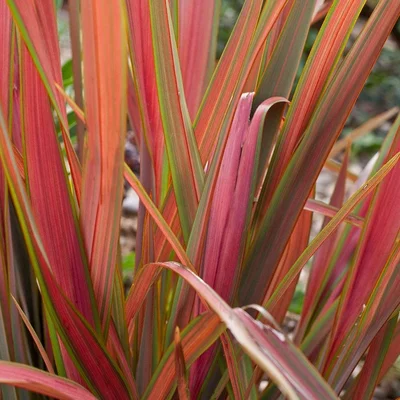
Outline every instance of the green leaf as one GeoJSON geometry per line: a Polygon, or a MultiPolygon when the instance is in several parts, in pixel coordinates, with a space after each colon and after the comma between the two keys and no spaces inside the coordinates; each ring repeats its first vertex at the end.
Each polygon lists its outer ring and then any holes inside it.
{"type": "Polygon", "coordinates": [[[129,253],[123,257],[122,264],[123,271],[125,272],[133,270],[133,269],[135,265],[135,252],[131,252],[129,253]]]}
{"type": "Polygon", "coordinates": [[[294,264],[286,276],[282,280],[273,294],[269,299],[267,303],[267,308],[274,305],[299,273],[306,263],[316,251],[335,230],[343,220],[352,210],[359,203],[376,188],[376,187],[384,178],[396,165],[400,158],[400,153],[390,160],[371,178],[346,201],[343,206],[336,215],[318,234],[294,264]]]}
{"type": "Polygon", "coordinates": [[[156,78],[159,103],[166,147],[175,195],[184,239],[188,240],[193,223],[204,181],[204,172],[185,99],[184,92],[177,51],[168,4],[164,1],[152,1],[150,5],[151,24],[156,78]]]}
{"type": "Polygon", "coordinates": [[[270,203],[263,203],[267,208],[267,213],[260,224],[260,228],[247,253],[243,277],[244,284],[239,299],[241,304],[260,302],[281,258],[299,215],[334,144],[386,40],[390,33],[400,11],[400,3],[396,0],[386,0],[380,3],[355,43],[324,90],[307,127],[300,130],[303,134],[302,139],[294,151],[274,192],[270,203]]]}
{"type": "Polygon", "coordinates": [[[66,61],[62,67],[62,73],[63,85],[64,89],[65,89],[73,84],[73,66],[72,59],[70,59],[66,61]]]}
{"type": "Polygon", "coordinates": [[[305,294],[304,290],[299,288],[296,288],[295,292],[290,305],[289,307],[289,311],[293,313],[298,314],[300,315],[302,311],[304,302],[305,294]]]}
{"type": "Polygon", "coordinates": [[[151,286],[159,275],[162,268],[167,268],[182,276],[200,296],[204,303],[218,315],[244,350],[255,363],[259,365],[278,386],[282,393],[291,399],[308,398],[327,399],[337,399],[336,395],[307,359],[283,334],[268,326],[261,325],[241,309],[233,309],[215,292],[203,281],[189,269],[175,262],[149,264],[143,268],[137,276],[135,286],[141,288],[141,298],[137,299],[136,293],[132,291],[127,302],[127,315],[132,316],[139,303],[143,302],[151,286]]]}
{"type": "Polygon", "coordinates": [[[58,10],[59,9],[63,6],[64,0],[54,0],[55,6],[58,10]]]}

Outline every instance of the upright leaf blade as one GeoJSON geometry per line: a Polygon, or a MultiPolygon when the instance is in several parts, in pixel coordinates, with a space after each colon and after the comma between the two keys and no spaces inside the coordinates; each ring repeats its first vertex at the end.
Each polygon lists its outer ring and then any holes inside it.
{"type": "Polygon", "coordinates": [[[124,58],[126,47],[122,3],[118,0],[83,1],[82,10],[84,81],[88,135],[88,147],[84,162],[82,186],[81,225],[95,293],[103,326],[105,330],[110,316],[113,283],[117,257],[123,185],[123,154],[126,130],[126,62],[124,58]]]}
{"type": "MultiPolygon", "coordinates": [[[[0,166],[0,273],[0,316],[1,320],[0,325],[2,339],[0,346],[0,358],[4,360],[13,360],[14,347],[13,344],[17,341],[13,339],[12,330],[12,317],[10,293],[14,289],[10,287],[10,282],[13,272],[9,265],[12,261],[11,256],[11,243],[8,232],[9,226],[9,208],[10,204],[6,179],[2,166],[0,166]]],[[[13,81],[12,72],[12,67],[13,45],[14,39],[12,33],[13,26],[10,12],[6,3],[1,1],[0,6],[0,48],[3,49],[3,55],[0,59],[0,107],[8,116],[12,107],[13,99],[11,95],[10,85],[13,81]]],[[[5,388],[2,392],[4,396],[16,397],[15,389],[11,388],[5,388]]]]}
{"type": "MultiPolygon", "coordinates": [[[[335,323],[331,338],[330,350],[325,368],[326,373],[336,377],[336,381],[340,379],[337,375],[334,366],[339,361],[333,358],[351,330],[378,281],[380,276],[384,270],[387,262],[393,256],[393,248],[396,248],[398,242],[400,229],[400,188],[397,183],[400,172],[400,164],[397,164],[377,190],[371,202],[354,259],[349,271],[336,315],[335,323]]],[[[398,130],[395,142],[388,156],[395,154],[400,155],[400,130],[398,130]]]]}
{"type": "Polygon", "coordinates": [[[0,87],[2,88],[0,96],[0,101],[4,111],[7,116],[9,112],[10,83],[11,79],[11,66],[12,44],[12,22],[11,15],[7,6],[5,2],[2,2],[0,6],[0,48],[3,49],[3,55],[0,60],[0,87]]]}
{"type": "Polygon", "coordinates": [[[335,72],[339,60],[344,50],[345,44],[360,13],[365,0],[335,0],[321,28],[303,71],[287,114],[285,122],[273,156],[264,187],[256,211],[259,216],[265,215],[273,194],[288,163],[315,110],[317,104],[322,95],[325,88],[335,72]]]}
{"type": "Polygon", "coordinates": [[[241,376],[238,360],[238,358],[235,352],[235,348],[231,339],[228,334],[222,334],[221,337],[221,342],[223,346],[226,361],[230,380],[235,398],[240,400],[244,398],[244,391],[243,380],[241,376]]]}
{"type": "MultiPolygon", "coordinates": [[[[265,121],[269,122],[266,114],[275,106],[288,101],[281,97],[273,97],[265,101],[258,107],[250,125],[249,118],[253,98],[253,94],[243,94],[235,115],[235,122],[232,126],[222,158],[218,176],[214,175],[215,187],[212,201],[209,206],[209,211],[199,210],[201,215],[209,215],[204,253],[203,265],[201,276],[223,299],[230,304],[233,300],[239,277],[242,258],[249,219],[253,203],[256,180],[254,174],[257,169],[262,135],[265,121]]],[[[193,232],[193,240],[197,239],[193,232]]],[[[213,179],[212,174],[207,179],[213,179]]],[[[191,251],[191,247],[187,250],[191,251]]]]}
{"type": "Polygon", "coordinates": [[[271,56],[258,86],[255,101],[256,104],[260,104],[264,100],[273,96],[282,96],[288,98],[294,81],[309,29],[313,11],[315,7],[316,0],[308,0],[306,1],[293,1],[290,7],[286,6],[288,14],[286,18],[284,27],[280,30],[278,41],[271,56]]]}
{"type": "MultiPolygon", "coordinates": [[[[379,373],[390,345],[390,342],[393,336],[396,326],[396,319],[392,318],[389,322],[382,327],[380,331],[374,339],[370,347],[362,370],[360,374],[357,378],[355,390],[350,392],[352,398],[371,398],[373,395],[375,387],[378,382],[379,373]]],[[[348,394],[346,398],[349,398],[348,394]]]]}
{"type": "Polygon", "coordinates": [[[179,400],[189,400],[190,396],[187,379],[187,374],[186,367],[182,345],[181,340],[179,328],[176,328],[174,341],[175,343],[175,368],[178,384],[177,383],[178,388],[179,400]]]}
{"type": "Polygon", "coordinates": [[[210,160],[215,143],[218,136],[217,132],[227,134],[228,130],[247,78],[250,73],[253,64],[268,35],[285,5],[287,0],[268,2],[262,10],[262,1],[253,1],[247,0],[244,5],[234,30],[214,73],[195,121],[195,132],[203,163],[210,160]]]}
{"type": "MultiPolygon", "coordinates": [[[[224,149],[230,126],[247,78],[260,50],[263,46],[268,35],[286,4],[287,0],[281,0],[277,2],[268,2],[261,11],[262,2],[247,0],[244,5],[229,41],[218,64],[205,94],[194,123],[195,134],[199,145],[199,149],[203,165],[210,160],[218,137],[224,149]]],[[[168,214],[168,221],[171,226],[178,227],[176,216],[173,212],[168,214]]],[[[166,208],[170,211],[172,199],[167,199],[166,208]]]]}
{"type": "Polygon", "coordinates": [[[47,312],[55,326],[56,330],[76,367],[84,380],[95,393],[113,398],[116,390],[119,398],[129,398],[135,389],[125,382],[119,369],[112,360],[97,336],[88,324],[65,297],[57,284],[51,271],[51,266],[40,236],[27,196],[18,171],[12,147],[3,116],[0,109],[0,156],[12,197],[20,223],[22,232],[47,312]],[[110,387],[109,380],[111,380],[114,387],[110,387]]]}
{"type": "Polygon", "coordinates": [[[96,307],[93,301],[91,284],[88,273],[86,257],[82,247],[82,241],[77,219],[77,211],[71,195],[67,176],[63,162],[62,155],[56,136],[52,113],[47,95],[27,49],[22,48],[22,89],[23,101],[21,110],[24,122],[24,139],[26,159],[26,181],[29,191],[32,208],[37,218],[39,231],[57,281],[64,291],[69,299],[94,327],[96,319],[96,307]],[[53,180],[48,180],[48,174],[51,169],[53,180]]]}
{"type": "MultiPolygon", "coordinates": [[[[339,233],[337,230],[320,248],[315,255],[307,287],[304,304],[302,312],[302,316],[297,333],[297,338],[301,337],[319,301],[322,294],[326,289],[326,285],[329,277],[329,268],[332,255],[333,255],[336,243],[339,237],[339,233]]],[[[343,161],[341,170],[338,177],[330,202],[331,205],[341,208],[343,204],[345,192],[346,174],[348,165],[349,153],[349,147],[343,161]]],[[[329,221],[326,217],[323,222],[322,229],[326,226],[329,221]]]]}
{"type": "Polygon", "coordinates": [[[187,240],[193,223],[201,191],[203,186],[204,172],[191,124],[185,98],[176,45],[172,29],[172,24],[170,19],[168,3],[161,0],[150,2],[151,27],[153,36],[152,38],[158,96],[166,146],[174,190],[184,238],[187,240]]]}
{"type": "Polygon", "coordinates": [[[56,92],[55,83],[62,85],[61,69],[59,51],[57,39],[57,29],[54,2],[50,0],[26,2],[22,0],[6,0],[8,4],[16,25],[17,25],[39,73],[51,101],[54,107],[61,124],[63,138],[66,148],[67,157],[69,162],[76,195],[79,201],[80,196],[81,174],[79,162],[70,140],[66,112],[62,97],[56,92]]]}
{"type": "Polygon", "coordinates": [[[302,268],[311,257],[338,226],[357,204],[367,197],[385,177],[397,164],[400,158],[400,153],[391,159],[372,177],[367,181],[365,185],[354,193],[346,202],[336,215],[314,239],[297,260],[280,283],[273,294],[268,300],[267,305],[269,307],[275,306],[280,297],[300,272],[302,268]]]}
{"type": "Polygon", "coordinates": [[[202,98],[207,87],[209,78],[214,68],[216,54],[216,44],[218,25],[219,10],[221,6],[221,0],[207,0],[200,2],[196,0],[190,0],[188,1],[179,1],[178,10],[178,41],[179,57],[182,70],[182,79],[189,113],[192,119],[195,117],[202,98]]]}
{"type": "Polygon", "coordinates": [[[303,207],[315,181],[361,90],[366,79],[400,12],[400,4],[393,0],[384,0],[377,7],[357,41],[324,91],[303,138],[292,157],[275,191],[266,215],[261,223],[256,237],[249,248],[243,279],[245,283],[240,295],[240,303],[257,303],[263,295],[266,287],[280,259],[300,212],[303,207]],[[331,111],[334,103],[334,112],[331,111]],[[281,215],[285,215],[284,221],[281,215]]]}
{"type": "MultiPolygon", "coordinates": [[[[284,254],[271,282],[266,295],[263,304],[265,304],[266,300],[273,294],[281,282],[288,273],[295,262],[307,247],[309,240],[312,223],[312,214],[304,210],[300,215],[289,241],[284,254]]],[[[269,311],[278,323],[282,323],[286,315],[296,289],[299,276],[295,278],[282,296],[279,303],[269,309],[269,311]]]]}

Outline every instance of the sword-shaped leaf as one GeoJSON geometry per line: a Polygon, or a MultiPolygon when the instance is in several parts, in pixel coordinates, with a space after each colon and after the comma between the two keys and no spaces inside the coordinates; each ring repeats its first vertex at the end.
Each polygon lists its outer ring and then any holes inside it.
{"type": "Polygon", "coordinates": [[[112,360],[100,339],[88,323],[64,295],[62,290],[56,282],[51,269],[51,265],[39,232],[34,215],[18,171],[12,147],[2,113],[0,111],[0,156],[20,224],[29,255],[41,293],[48,316],[54,324],[56,331],[67,351],[79,374],[94,393],[111,398],[117,394],[117,398],[128,398],[135,393],[135,388],[125,381],[118,367],[112,360]]]}
{"type": "Polygon", "coordinates": [[[60,57],[57,39],[57,28],[54,1],[50,0],[39,1],[7,0],[7,1],[15,23],[30,53],[48,94],[62,126],[62,133],[68,159],[71,169],[75,192],[79,201],[80,196],[81,174],[80,165],[69,136],[67,117],[65,107],[62,98],[56,90],[55,83],[62,84],[60,57]]]}
{"type": "Polygon", "coordinates": [[[316,106],[324,90],[337,68],[337,64],[343,52],[349,36],[366,0],[335,0],[320,30],[316,41],[308,58],[295,92],[287,114],[285,123],[276,147],[256,211],[256,216],[264,216],[271,200],[273,194],[291,157],[313,114],[316,106]]]}
{"type": "Polygon", "coordinates": [[[112,294],[119,241],[119,234],[123,188],[123,155],[126,131],[126,64],[125,55],[126,47],[123,12],[123,6],[119,0],[102,0],[82,2],[83,55],[85,103],[88,142],[87,151],[84,157],[84,169],[82,182],[81,223],[86,251],[95,294],[103,327],[106,331],[110,315],[112,294]]]}
{"type": "Polygon", "coordinates": [[[174,34],[167,1],[157,0],[150,3],[150,10],[153,48],[158,97],[167,153],[183,236],[187,241],[193,223],[204,181],[204,172],[187,107],[174,34]]]}
{"type": "Polygon", "coordinates": [[[216,63],[216,54],[219,10],[221,6],[221,0],[205,0],[200,2],[197,0],[190,0],[188,1],[179,1],[177,9],[178,17],[178,37],[177,41],[180,63],[182,71],[182,78],[189,114],[193,120],[196,115],[197,111],[216,63]]]}
{"type": "Polygon", "coordinates": [[[218,316],[252,360],[261,367],[264,371],[278,386],[282,393],[291,399],[337,399],[336,395],[303,354],[281,333],[272,328],[263,325],[253,319],[241,309],[233,309],[211,288],[200,278],[187,268],[175,262],[148,264],[136,281],[136,286],[143,286],[148,290],[163,268],[169,269],[180,275],[198,294],[218,316]]]}
{"type": "Polygon", "coordinates": [[[74,400],[78,399],[87,400],[94,400],[97,398],[83,387],[75,382],[22,364],[0,361],[0,382],[3,384],[13,385],[31,391],[62,400],[74,400]]]}
{"type": "Polygon", "coordinates": [[[313,240],[293,265],[290,270],[280,283],[274,293],[269,299],[267,303],[268,307],[274,306],[282,294],[301,271],[306,263],[318,249],[330,236],[349,213],[364,199],[380,184],[385,177],[397,164],[400,158],[400,153],[391,159],[372,177],[367,181],[365,185],[355,192],[343,205],[343,206],[336,215],[319,233],[313,240]]]}
{"type": "Polygon", "coordinates": [[[341,64],[336,74],[329,82],[320,99],[301,141],[295,151],[273,195],[266,214],[261,223],[258,232],[247,253],[240,298],[240,304],[255,303],[261,301],[272,275],[281,257],[297,219],[335,141],[340,133],[355,102],[400,12],[400,2],[393,0],[384,0],[378,5],[358,39],[341,64]]]}

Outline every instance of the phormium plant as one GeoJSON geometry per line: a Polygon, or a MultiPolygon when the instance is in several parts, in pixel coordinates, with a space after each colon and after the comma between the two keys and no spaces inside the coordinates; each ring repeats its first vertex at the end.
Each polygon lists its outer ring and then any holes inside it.
{"type": "MultiPolygon", "coordinates": [[[[221,58],[215,60],[220,0],[70,0],[74,99],[63,88],[54,0],[0,0],[0,264],[0,379],[4,399],[31,398],[31,391],[62,399],[198,399],[273,399],[282,396],[293,399],[367,399],[400,352],[399,296],[400,218],[400,117],[395,121],[379,153],[358,177],[348,171],[349,143],[360,131],[345,142],[337,140],[371,69],[400,14],[400,0],[380,0],[353,45],[345,47],[366,0],[246,0],[221,58]],[[126,297],[123,286],[119,240],[124,178],[141,197],[133,285],[126,297]],[[305,264],[310,273],[300,318],[292,339],[280,330],[305,264]],[[139,180],[124,162],[124,144],[128,126],[135,132],[142,164],[139,180]],[[314,199],[316,179],[324,167],[338,176],[330,205],[314,199]],[[308,32],[315,20],[323,22],[299,79],[295,79],[308,32]],[[312,213],[324,215],[321,231],[310,241],[312,213]],[[77,120],[77,147],[70,136],[69,116],[77,120]],[[331,158],[344,150],[341,163],[331,158]]],[[[369,127],[393,116],[397,110],[371,120],[369,127]]]]}

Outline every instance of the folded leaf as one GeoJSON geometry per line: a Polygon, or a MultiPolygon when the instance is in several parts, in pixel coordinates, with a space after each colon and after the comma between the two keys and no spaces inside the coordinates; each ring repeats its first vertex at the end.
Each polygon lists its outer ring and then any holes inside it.
{"type": "Polygon", "coordinates": [[[278,332],[271,328],[262,326],[241,309],[231,309],[209,286],[190,270],[175,262],[149,264],[143,269],[144,273],[137,281],[137,286],[141,283],[148,288],[161,271],[161,267],[171,269],[185,279],[200,295],[225,324],[232,334],[252,360],[259,365],[278,386],[282,393],[292,399],[302,398],[306,399],[313,398],[335,399],[337,398],[329,386],[319,375],[313,366],[308,362],[307,358],[288,341],[281,332],[278,332]]]}
{"type": "Polygon", "coordinates": [[[243,279],[245,283],[240,294],[240,304],[258,303],[265,293],[265,289],[282,256],[285,247],[298,217],[334,143],[338,136],[390,32],[395,23],[400,12],[400,3],[394,0],[383,0],[375,10],[364,29],[323,92],[317,106],[300,142],[293,155],[275,191],[256,236],[247,253],[243,279]]]}

